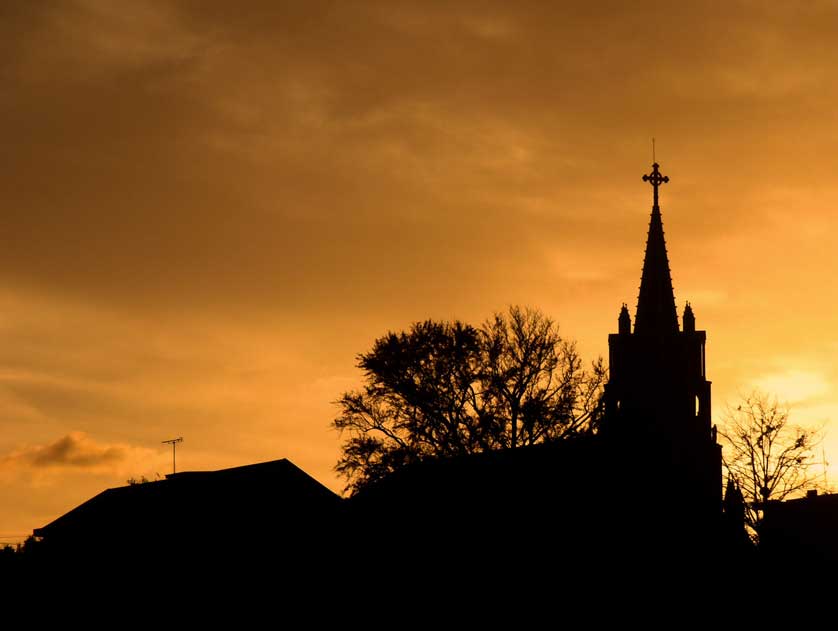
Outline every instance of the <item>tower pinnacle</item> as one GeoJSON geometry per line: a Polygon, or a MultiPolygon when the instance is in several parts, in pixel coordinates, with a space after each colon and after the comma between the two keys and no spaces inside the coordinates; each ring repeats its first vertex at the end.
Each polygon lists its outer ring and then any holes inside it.
{"type": "Polygon", "coordinates": [[[656,334],[677,333],[679,329],[671,277],[658,198],[658,189],[661,184],[669,181],[669,177],[659,174],[659,164],[654,162],[651,175],[644,175],[643,179],[652,185],[654,193],[653,204],[648,234],[635,322],[635,333],[648,334],[656,334]]]}

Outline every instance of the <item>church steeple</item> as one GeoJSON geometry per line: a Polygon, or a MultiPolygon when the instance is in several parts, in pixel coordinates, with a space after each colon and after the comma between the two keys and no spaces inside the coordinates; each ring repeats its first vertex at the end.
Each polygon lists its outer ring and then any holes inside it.
{"type": "Polygon", "coordinates": [[[642,180],[650,182],[654,191],[653,204],[647,239],[641,282],[635,319],[635,334],[662,334],[677,333],[679,329],[671,277],[658,198],[658,186],[669,181],[668,176],[662,176],[659,171],[659,164],[654,162],[652,175],[644,175],[642,180]]]}
{"type": "Polygon", "coordinates": [[[604,410],[600,432],[606,442],[614,447],[616,453],[628,453],[627,467],[651,458],[657,463],[650,471],[650,482],[668,479],[672,489],[678,489],[679,497],[691,497],[689,511],[695,510],[691,519],[707,519],[706,524],[714,524],[721,513],[721,448],[716,442],[716,430],[712,423],[711,400],[711,383],[707,380],[705,351],[706,331],[696,330],[695,314],[688,303],[684,310],[682,332],[679,327],[658,198],[658,188],[670,179],[659,172],[659,165],[653,160],[653,170],[642,179],[652,184],[654,196],[633,335],[628,309],[623,305],[618,321],[619,331],[609,335],[609,379],[604,390],[604,410]],[[661,473],[659,466],[670,467],[667,473],[661,473]]]}

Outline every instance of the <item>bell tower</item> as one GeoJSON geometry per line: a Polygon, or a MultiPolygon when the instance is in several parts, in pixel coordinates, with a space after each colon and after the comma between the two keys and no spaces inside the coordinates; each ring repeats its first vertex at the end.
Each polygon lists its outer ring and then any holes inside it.
{"type": "Polygon", "coordinates": [[[605,410],[601,433],[608,442],[621,450],[634,450],[640,457],[659,464],[660,474],[673,480],[699,504],[709,511],[721,510],[721,448],[716,442],[716,431],[711,420],[711,384],[706,377],[705,349],[706,331],[696,330],[696,319],[688,302],[683,313],[683,331],[679,327],[659,202],[659,187],[670,179],[660,174],[658,163],[653,163],[651,174],[642,176],[653,188],[653,202],[633,331],[628,310],[624,303],[618,318],[618,333],[609,334],[609,353],[610,373],[604,396],[605,410]]]}

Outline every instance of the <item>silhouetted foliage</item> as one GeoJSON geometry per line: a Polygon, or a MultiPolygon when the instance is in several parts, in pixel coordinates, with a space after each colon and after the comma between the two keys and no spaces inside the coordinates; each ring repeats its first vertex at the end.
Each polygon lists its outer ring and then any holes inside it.
{"type": "Polygon", "coordinates": [[[816,486],[816,477],[809,471],[815,460],[814,448],[823,440],[819,429],[805,428],[789,423],[789,408],[763,392],[755,391],[745,397],[735,408],[729,407],[726,411],[722,427],[719,432],[723,439],[723,462],[727,473],[739,487],[745,503],[745,521],[752,539],[757,540],[763,513],[762,505],[769,500],[784,500],[816,486]]]}
{"type": "Polygon", "coordinates": [[[16,554],[18,554],[20,546],[15,547],[10,544],[4,544],[0,549],[0,567],[8,567],[8,564],[14,562],[14,558],[16,554]]]}
{"type": "Polygon", "coordinates": [[[0,547],[0,576],[12,574],[35,569],[37,563],[42,556],[43,552],[43,542],[37,540],[30,535],[24,542],[13,545],[7,544],[0,547]]]}
{"type": "Polygon", "coordinates": [[[603,361],[598,359],[586,370],[573,342],[562,339],[554,322],[536,310],[511,307],[507,313],[496,315],[478,328],[459,322],[416,322],[408,332],[389,333],[375,342],[371,352],[359,355],[358,366],[364,371],[365,385],[362,390],[347,392],[336,402],[342,410],[332,425],[347,436],[336,470],[348,479],[348,489],[354,491],[410,463],[428,457],[451,456],[493,449],[512,448],[552,441],[593,430],[606,373],[603,361]]]}
{"type": "Polygon", "coordinates": [[[162,478],[159,473],[155,473],[155,479],[150,479],[143,475],[138,478],[132,477],[127,479],[126,482],[130,486],[149,483],[162,478]]]}

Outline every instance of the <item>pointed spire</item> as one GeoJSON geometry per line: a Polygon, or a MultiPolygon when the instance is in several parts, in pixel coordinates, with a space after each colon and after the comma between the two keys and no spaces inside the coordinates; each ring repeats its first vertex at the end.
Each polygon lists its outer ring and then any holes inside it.
{"type": "Polygon", "coordinates": [[[622,335],[631,333],[631,320],[627,306],[624,302],[619,315],[618,322],[618,332],[622,335]]]}
{"type": "Polygon", "coordinates": [[[684,310],[682,318],[683,332],[695,332],[695,316],[689,301],[687,301],[684,310]]]}
{"type": "Polygon", "coordinates": [[[744,498],[740,489],[733,478],[729,476],[723,501],[723,506],[724,512],[730,517],[741,523],[744,523],[744,498]]]}
{"type": "Polygon", "coordinates": [[[649,181],[654,190],[653,204],[648,234],[635,322],[635,333],[645,334],[658,333],[677,333],[679,329],[673,290],[660,210],[658,203],[658,187],[663,183],[669,182],[669,178],[660,174],[658,163],[654,163],[652,175],[643,175],[643,181],[649,181]]]}

